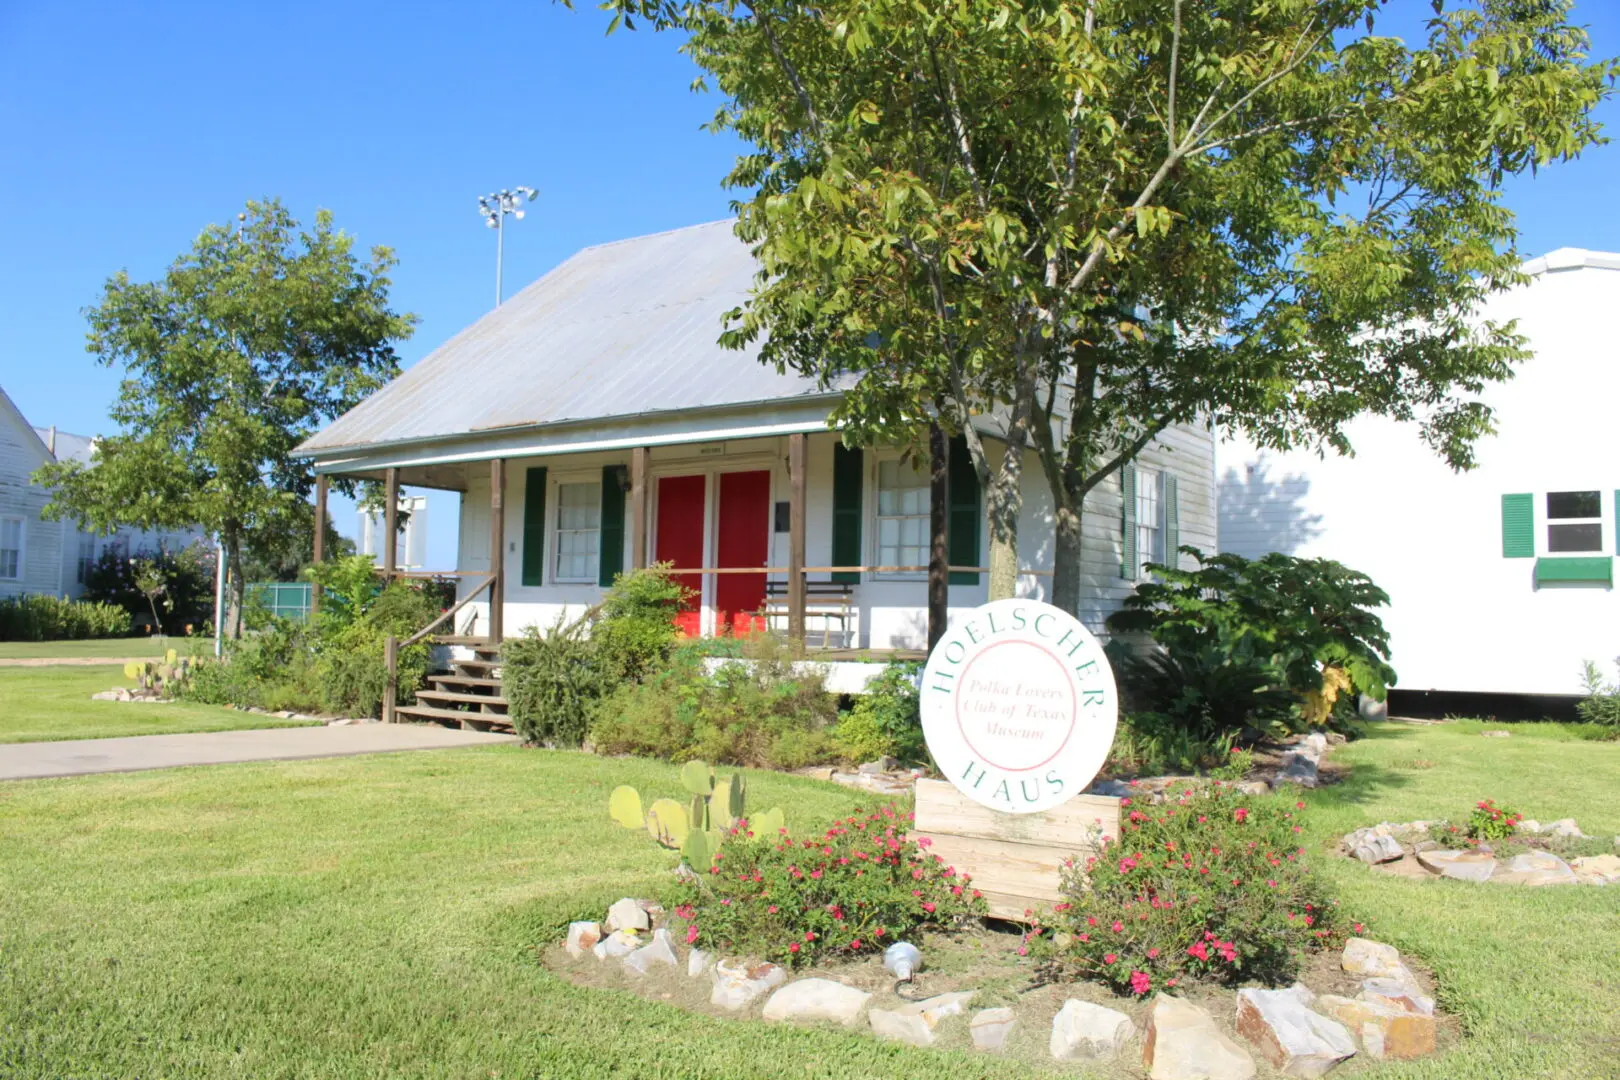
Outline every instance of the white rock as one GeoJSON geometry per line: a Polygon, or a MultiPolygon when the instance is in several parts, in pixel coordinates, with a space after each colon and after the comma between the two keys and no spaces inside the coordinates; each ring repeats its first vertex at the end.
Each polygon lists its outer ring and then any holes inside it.
{"type": "Polygon", "coordinates": [[[1521,819],[1521,821],[1515,826],[1516,832],[1527,834],[1539,834],[1542,830],[1542,826],[1540,822],[1533,819],[1521,819]]]}
{"type": "Polygon", "coordinates": [[[1313,732],[1305,737],[1301,743],[1304,748],[1319,758],[1328,751],[1328,742],[1325,734],[1318,732],[1313,732]]]}
{"type": "Polygon", "coordinates": [[[687,968],[687,976],[696,978],[708,970],[713,961],[712,953],[697,949],[692,949],[688,955],[687,968]]]}
{"type": "Polygon", "coordinates": [[[787,977],[786,971],[778,965],[767,963],[750,964],[740,959],[726,959],[718,961],[713,970],[713,987],[710,1004],[735,1011],[744,1008],[769,991],[783,984],[787,977]]]}
{"type": "Polygon", "coordinates": [[[1566,818],[1557,820],[1546,826],[1543,831],[1548,835],[1557,837],[1576,838],[1585,838],[1585,835],[1579,828],[1574,818],[1566,818]]]}
{"type": "Polygon", "coordinates": [[[1148,1069],[1151,1080],[1251,1080],[1257,1073],[1251,1056],[1217,1027],[1209,1013],[1186,1001],[1161,993],[1155,999],[1150,1013],[1144,1042],[1143,1063],[1148,1069]]]}
{"type": "Polygon", "coordinates": [[[1352,937],[1347,940],[1341,959],[1342,969],[1350,973],[1382,978],[1400,978],[1407,970],[1401,961],[1399,951],[1391,946],[1368,939],[1357,937],[1352,937]]]}
{"type": "Polygon", "coordinates": [[[1318,757],[1304,750],[1293,750],[1287,752],[1282,756],[1280,769],[1273,781],[1273,789],[1280,788],[1286,784],[1293,783],[1308,788],[1315,788],[1318,783],[1318,757]]]}
{"type": "Polygon", "coordinates": [[[1418,1014],[1433,1016],[1435,1009],[1435,1002],[1433,998],[1422,993],[1413,979],[1371,978],[1363,981],[1358,999],[1418,1014]]]}
{"type": "Polygon", "coordinates": [[[678,961],[669,932],[663,928],[653,933],[651,942],[625,956],[623,961],[625,969],[633,974],[644,975],[656,967],[665,966],[673,970],[678,968],[678,961]]]}
{"type": "Polygon", "coordinates": [[[1443,877],[1458,880],[1480,882],[1489,881],[1496,869],[1497,863],[1493,856],[1483,851],[1473,851],[1437,849],[1417,853],[1417,860],[1424,868],[1443,877]]]}
{"type": "Polygon", "coordinates": [[[1346,843],[1352,857],[1368,864],[1379,864],[1397,860],[1403,857],[1405,852],[1399,840],[1388,834],[1378,834],[1365,829],[1346,837],[1346,843]]]}
{"type": "Polygon", "coordinates": [[[867,1013],[873,1031],[880,1036],[919,1046],[929,1046],[935,1040],[940,1023],[946,1018],[961,1014],[977,991],[963,991],[943,994],[888,1010],[874,1008],[867,1013]]]}
{"type": "Polygon", "coordinates": [[[1116,1057],[1136,1035],[1136,1027],[1127,1015],[1114,1009],[1077,999],[1068,999],[1054,1017],[1049,1042],[1050,1055],[1057,1060],[1106,1060],[1116,1057]]]}
{"type": "Polygon", "coordinates": [[[1013,1009],[1004,1007],[980,1010],[972,1017],[969,1027],[974,1047],[980,1051],[999,1052],[1004,1049],[1007,1041],[1016,1025],[1016,1015],[1013,1009]]]}
{"type": "Polygon", "coordinates": [[[765,1004],[762,1014],[766,1021],[829,1021],[851,1026],[872,994],[829,979],[807,978],[790,983],[777,990],[765,1004]]]}
{"type": "Polygon", "coordinates": [[[594,947],[602,938],[600,925],[595,922],[580,921],[569,924],[566,942],[566,949],[571,957],[579,958],[594,947]]]}
{"type": "Polygon", "coordinates": [[[1490,879],[1493,883],[1537,887],[1555,885],[1571,885],[1579,883],[1576,873],[1562,858],[1549,852],[1533,851],[1514,856],[1504,863],[1500,863],[1490,879]]]}
{"type": "Polygon", "coordinates": [[[1620,857],[1612,854],[1604,854],[1573,859],[1570,864],[1579,881],[1586,884],[1603,885],[1620,882],[1620,857]]]}
{"type": "Polygon", "coordinates": [[[603,960],[625,956],[643,945],[643,940],[632,931],[616,931],[596,944],[591,950],[598,960],[603,960]]]}
{"type": "Polygon", "coordinates": [[[1375,1059],[1406,1059],[1433,1053],[1436,1048],[1437,1025],[1434,1017],[1373,1001],[1353,1000],[1333,995],[1322,995],[1316,1005],[1323,1012],[1356,1031],[1361,1036],[1364,1053],[1375,1059]]]}
{"type": "Polygon", "coordinates": [[[1308,1008],[1308,999],[1294,990],[1243,989],[1238,992],[1236,1023],[1237,1031],[1256,1046],[1262,1056],[1287,1077],[1320,1077],[1357,1051],[1351,1033],[1343,1025],[1308,1008]]]}
{"type": "Polygon", "coordinates": [[[650,917],[637,900],[626,897],[614,903],[609,909],[603,925],[610,933],[623,930],[648,930],[651,926],[650,917]]]}

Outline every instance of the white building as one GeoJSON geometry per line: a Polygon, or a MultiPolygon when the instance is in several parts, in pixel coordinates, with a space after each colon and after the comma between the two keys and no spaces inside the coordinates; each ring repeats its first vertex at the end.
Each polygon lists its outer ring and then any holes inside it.
{"type": "MultiPolygon", "coordinates": [[[[713,634],[758,625],[758,612],[774,608],[792,561],[793,455],[803,451],[804,560],[810,595],[806,622],[812,644],[914,649],[925,644],[929,493],[927,476],[889,449],[847,450],[827,423],[841,392],[760,364],[755,352],[718,345],[724,313],[745,301],[758,266],[726,221],[586,248],[459,334],[299,448],[320,473],[461,491],[459,565],[464,592],[484,590],[493,574],[500,603],[498,636],[585,612],[619,570],[665,560],[684,570],[700,601],[681,618],[687,632],[713,634]]],[[[1124,515],[1118,475],[1089,494],[1084,518],[1084,618],[1095,629],[1135,586],[1139,570],[1123,566],[1127,525],[1141,562],[1160,557],[1179,542],[1214,547],[1213,436],[1200,426],[1171,429],[1145,451],[1133,471],[1133,514],[1124,515]]],[[[986,600],[987,529],[976,477],[957,446],[951,476],[951,609],[961,611],[986,600]]],[[[1053,539],[1050,495],[1034,463],[1025,468],[1020,592],[1035,597],[1049,592],[1053,539]]],[[[490,604],[484,598],[470,606],[472,634],[490,634],[490,604]]],[[[986,417],[977,426],[998,456],[997,423],[986,417]]]]}
{"type": "Polygon", "coordinates": [[[1268,551],[1333,559],[1367,574],[1392,597],[1384,616],[1402,691],[1535,695],[1578,694],[1583,659],[1607,665],[1620,653],[1620,600],[1613,581],[1620,508],[1620,457],[1610,439],[1620,387],[1620,255],[1563,248],[1525,264],[1531,283],[1489,299],[1484,314],[1495,320],[1516,319],[1534,354],[1508,383],[1490,386],[1483,399],[1494,409],[1498,433],[1477,444],[1478,468],[1456,475],[1419,438],[1414,426],[1365,416],[1349,427],[1354,458],[1261,452],[1241,440],[1223,441],[1217,450],[1220,550],[1252,557],[1268,551]]]}

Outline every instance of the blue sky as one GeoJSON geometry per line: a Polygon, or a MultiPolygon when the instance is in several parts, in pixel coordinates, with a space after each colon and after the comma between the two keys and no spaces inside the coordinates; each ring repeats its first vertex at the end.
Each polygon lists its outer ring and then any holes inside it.
{"type": "MultiPolygon", "coordinates": [[[[0,383],[32,422],[87,434],[103,431],[119,377],[84,353],[82,308],[94,302],[106,275],[123,268],[138,278],[156,277],[208,222],[229,220],[248,198],[280,196],[301,219],[323,206],[364,245],[383,244],[396,250],[395,305],[422,317],[416,336],[401,349],[407,366],[490,308],[495,238],[475,213],[477,195],[519,183],[540,188],[539,204],[508,233],[506,275],[508,295],[584,245],[728,216],[728,196],[719,183],[737,143],[699,130],[718,100],[687,92],[696,70],[676,52],[676,40],[639,32],[604,37],[605,17],[590,4],[572,12],[542,1],[489,7],[409,3],[90,4],[0,1],[0,383]]],[[[1620,222],[1610,194],[1620,185],[1620,147],[1606,146],[1508,189],[1529,255],[1564,245],[1620,251],[1620,222]]],[[[1578,0],[1577,18],[1591,25],[1596,56],[1620,54],[1620,6],[1609,0],[1578,0]]],[[[454,566],[455,498],[436,496],[428,559],[435,568],[454,566]]],[[[1394,0],[1403,21],[1428,13],[1428,0],[1394,0]]],[[[1602,112],[1610,127],[1620,127],[1620,109],[1611,101],[1602,112]]],[[[337,523],[352,534],[351,514],[337,523]]]]}

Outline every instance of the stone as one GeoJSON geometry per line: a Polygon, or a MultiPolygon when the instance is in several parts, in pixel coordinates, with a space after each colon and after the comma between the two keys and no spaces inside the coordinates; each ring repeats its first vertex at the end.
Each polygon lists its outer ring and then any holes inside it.
{"type": "Polygon", "coordinates": [[[108,701],[126,700],[127,692],[115,689],[96,693],[91,696],[91,700],[108,701]]]}
{"type": "Polygon", "coordinates": [[[1453,850],[1446,849],[1421,852],[1416,855],[1418,863],[1431,872],[1446,878],[1465,881],[1482,882],[1489,880],[1496,868],[1496,860],[1488,853],[1481,851],[1453,850]]]}
{"type": "Polygon", "coordinates": [[[651,926],[657,926],[665,915],[665,910],[661,904],[651,900],[641,899],[636,901],[639,907],[647,914],[651,926]]]}
{"type": "Polygon", "coordinates": [[[1319,761],[1316,756],[1305,750],[1293,750],[1285,753],[1282,757],[1279,770],[1272,782],[1273,789],[1277,789],[1287,784],[1292,783],[1307,788],[1315,788],[1318,784],[1319,761]]]}
{"type": "Polygon", "coordinates": [[[1415,1013],[1369,1001],[1354,1000],[1333,995],[1322,995],[1317,1002],[1318,1009],[1361,1035],[1364,1050],[1370,1057],[1400,1059],[1417,1057],[1434,1052],[1436,1044],[1436,1022],[1434,1017],[1415,1013]]]}
{"type": "Polygon", "coordinates": [[[597,943],[591,950],[598,960],[603,960],[625,956],[642,945],[642,941],[638,935],[629,931],[616,931],[597,943]]]}
{"type": "Polygon", "coordinates": [[[1268,794],[1271,789],[1269,784],[1264,781],[1246,781],[1237,785],[1238,792],[1245,795],[1255,796],[1268,794]]]}
{"type": "Polygon", "coordinates": [[[1408,971],[1400,958],[1399,951],[1392,946],[1364,938],[1352,937],[1347,940],[1341,958],[1341,967],[1346,972],[1380,978],[1399,978],[1408,971]]]}
{"type": "Polygon", "coordinates": [[[1132,789],[1128,783],[1119,780],[1109,779],[1095,781],[1087,790],[1087,793],[1107,797],[1121,798],[1131,795],[1132,789]]]}
{"type": "Polygon", "coordinates": [[[1340,1023],[1309,1009],[1310,998],[1293,989],[1281,990],[1243,989],[1238,992],[1236,1026],[1238,1033],[1256,1046],[1261,1056],[1286,1076],[1301,1077],[1320,1077],[1356,1052],[1356,1045],[1349,1031],[1340,1023]]]}
{"type": "Polygon", "coordinates": [[[1109,1060],[1120,1054],[1137,1033],[1135,1025],[1127,1015],[1114,1009],[1077,999],[1068,999],[1054,1018],[1049,1041],[1050,1055],[1057,1060],[1109,1060]]]}
{"type": "Polygon", "coordinates": [[[929,1046],[936,1039],[939,1024],[945,1019],[963,1012],[977,991],[967,991],[942,994],[921,1001],[911,1002],[893,1010],[871,1009],[868,1014],[873,1031],[880,1036],[908,1043],[915,1046],[929,1046]]]}
{"type": "Polygon", "coordinates": [[[765,1021],[829,1021],[845,1025],[853,1025],[872,994],[825,978],[807,978],[790,983],[775,991],[765,1004],[762,1014],[765,1021]]]}
{"type": "Polygon", "coordinates": [[[571,957],[578,959],[593,948],[603,937],[599,923],[581,921],[569,923],[565,948],[571,957]]]}
{"type": "Polygon", "coordinates": [[[894,771],[898,766],[898,760],[890,756],[885,755],[873,761],[860,764],[857,769],[861,774],[872,775],[881,775],[894,771]]]}
{"type": "Polygon", "coordinates": [[[1516,832],[1530,835],[1539,834],[1542,830],[1542,826],[1540,822],[1533,819],[1521,819],[1515,827],[1516,832]]]}
{"type": "Polygon", "coordinates": [[[1329,743],[1324,733],[1314,732],[1305,736],[1301,741],[1301,745],[1309,752],[1319,758],[1327,752],[1329,743]]]}
{"type": "Polygon", "coordinates": [[[1435,1000],[1422,992],[1416,985],[1415,979],[1408,979],[1388,978],[1373,978],[1364,980],[1358,999],[1416,1014],[1432,1016],[1435,1011],[1435,1000]]]}
{"type": "Polygon", "coordinates": [[[679,964],[668,929],[659,929],[653,933],[651,942],[625,956],[623,962],[625,969],[633,974],[646,975],[656,967],[665,966],[673,970],[678,968],[679,964]]]}
{"type": "Polygon", "coordinates": [[[1155,998],[1150,1012],[1144,1041],[1143,1062],[1152,1080],[1249,1080],[1257,1074],[1251,1055],[1218,1028],[1208,1012],[1182,999],[1161,993],[1155,998]]]}
{"type": "Polygon", "coordinates": [[[1566,838],[1585,838],[1586,834],[1581,831],[1574,818],[1566,818],[1555,821],[1544,827],[1543,832],[1547,835],[1566,838]]]}
{"type": "Polygon", "coordinates": [[[1483,737],[1496,738],[1506,738],[1510,737],[1511,733],[1507,731],[1499,730],[1488,730],[1480,732],[1483,737]]]}
{"type": "Polygon", "coordinates": [[[700,976],[708,970],[713,961],[712,953],[697,949],[692,949],[688,955],[687,968],[687,976],[694,978],[700,976]]]}
{"type": "Polygon", "coordinates": [[[973,1044],[976,1049],[989,1052],[1001,1052],[1017,1023],[1016,1015],[1013,1009],[1002,1007],[980,1010],[971,1018],[969,1028],[973,1044]]]}
{"type": "Polygon", "coordinates": [[[713,967],[713,989],[711,995],[711,1004],[734,1011],[744,1008],[769,991],[786,982],[786,971],[778,965],[767,963],[750,964],[742,959],[723,959],[713,967]]]}
{"type": "Polygon", "coordinates": [[[651,928],[651,920],[648,914],[636,899],[625,897],[614,903],[609,909],[603,925],[610,933],[625,930],[646,930],[651,928]]]}
{"type": "Polygon", "coordinates": [[[1557,885],[1573,885],[1579,883],[1575,871],[1560,856],[1544,851],[1532,851],[1515,856],[1499,865],[1490,880],[1494,883],[1538,887],[1557,885]]]}
{"type": "Polygon", "coordinates": [[[1612,854],[1575,858],[1570,864],[1572,870],[1582,884],[1605,885],[1620,882],[1620,857],[1612,854]]]}
{"type": "Polygon", "coordinates": [[[1403,858],[1405,851],[1401,842],[1391,835],[1373,833],[1367,830],[1361,830],[1346,837],[1346,844],[1352,857],[1368,864],[1381,864],[1403,858]]]}

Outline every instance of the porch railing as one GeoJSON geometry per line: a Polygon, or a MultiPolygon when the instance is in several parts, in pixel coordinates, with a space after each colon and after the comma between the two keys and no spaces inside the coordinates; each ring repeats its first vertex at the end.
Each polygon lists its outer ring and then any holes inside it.
{"type": "MultiPolygon", "coordinates": [[[[397,697],[399,650],[424,640],[448,620],[452,620],[460,610],[488,589],[493,604],[499,575],[491,572],[479,580],[466,591],[465,595],[426,626],[402,641],[390,635],[385,640],[385,658],[386,678],[382,709],[384,722],[394,722],[397,697]]],[[[455,574],[434,574],[414,575],[428,577],[469,576],[459,572],[455,574]]],[[[395,577],[412,576],[395,572],[395,577]]]]}

